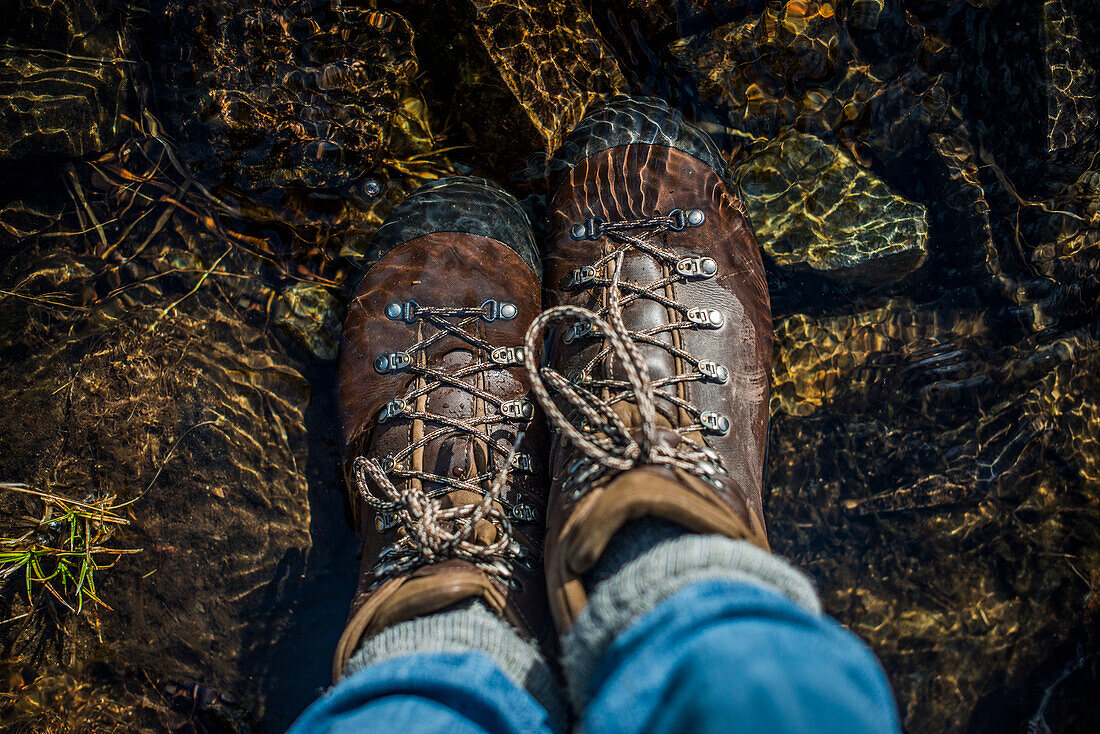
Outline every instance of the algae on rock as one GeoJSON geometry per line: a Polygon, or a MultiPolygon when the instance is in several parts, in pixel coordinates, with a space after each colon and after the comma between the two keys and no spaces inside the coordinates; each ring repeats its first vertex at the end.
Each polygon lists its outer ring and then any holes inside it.
{"type": "Polygon", "coordinates": [[[759,149],[735,171],[735,177],[744,194],[749,218],[765,251],[781,266],[806,266],[838,280],[874,284],[896,281],[919,267],[925,259],[928,234],[927,213],[923,206],[906,200],[889,189],[885,183],[818,138],[789,129],[759,149]]]}
{"type": "Polygon", "coordinates": [[[613,55],[599,34],[591,17],[582,4],[573,0],[470,0],[474,10],[473,26],[500,75],[541,135],[547,153],[554,151],[581,116],[589,103],[624,86],[625,82],[613,55]]]}

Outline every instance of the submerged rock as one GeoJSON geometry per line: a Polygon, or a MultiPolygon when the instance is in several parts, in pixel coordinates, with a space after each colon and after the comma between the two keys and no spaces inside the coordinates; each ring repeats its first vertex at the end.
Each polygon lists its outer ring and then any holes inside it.
{"type": "MultiPolygon", "coordinates": [[[[625,83],[615,57],[594,23],[585,3],[574,0],[535,2],[528,0],[465,0],[455,3],[410,0],[409,19],[414,22],[423,76],[421,82],[425,100],[436,118],[448,124],[442,130],[464,147],[464,158],[490,175],[505,181],[524,167],[534,153],[543,158],[556,147],[592,100],[621,88],[625,83]]],[[[541,171],[529,178],[541,179],[541,171]]]]}
{"type": "Polygon", "coordinates": [[[129,30],[125,25],[126,3],[115,0],[42,3],[34,0],[16,0],[9,9],[0,37],[0,160],[27,158],[83,156],[100,152],[117,143],[130,127],[122,114],[130,93],[129,76],[133,65],[124,55],[129,30]]]}
{"type": "Polygon", "coordinates": [[[379,163],[405,87],[417,71],[410,27],[401,15],[312,0],[238,3],[227,0],[202,0],[198,2],[171,2],[158,9],[158,30],[164,34],[150,35],[144,55],[154,72],[154,92],[166,121],[177,130],[181,151],[192,175],[206,181],[231,183],[242,188],[301,187],[335,189],[357,181],[379,163]]]}
{"type": "Polygon", "coordinates": [[[850,69],[840,53],[845,30],[828,2],[771,3],[761,15],[674,42],[669,50],[696,81],[701,94],[726,108],[732,128],[754,137],[773,137],[780,129],[808,116],[822,119],[821,127],[802,127],[813,132],[851,118],[853,111],[846,105],[868,95],[860,91],[880,82],[864,67],[850,69]]]}
{"type": "Polygon", "coordinates": [[[897,281],[920,266],[925,259],[928,230],[926,209],[892,192],[885,183],[847,158],[839,150],[810,135],[789,130],[759,149],[735,171],[735,178],[744,193],[748,214],[763,248],[779,265],[807,267],[842,281],[875,284],[897,281]]]}
{"type": "Polygon", "coordinates": [[[874,29],[877,25],[884,6],[884,0],[851,0],[848,13],[848,22],[859,29],[874,29]]]}
{"type": "MultiPolygon", "coordinates": [[[[696,83],[702,96],[720,107],[728,123],[723,133],[736,143],[754,145],[768,141],[787,128],[838,141],[861,165],[870,166],[873,157],[889,165],[914,149],[923,149],[929,131],[954,132],[961,124],[940,74],[928,72],[923,64],[909,63],[919,54],[934,58],[944,46],[909,17],[902,18],[897,7],[891,8],[891,19],[893,44],[902,46],[887,56],[880,48],[865,59],[851,34],[853,13],[870,22],[881,1],[851,6],[846,26],[834,3],[792,1],[769,4],[760,15],[674,42],[669,50],[696,83]]],[[[888,43],[879,31],[868,31],[872,39],[882,44],[888,43]]]]}
{"type": "Polygon", "coordinates": [[[68,696],[100,698],[105,707],[73,707],[73,731],[108,731],[122,722],[156,722],[146,730],[165,731],[186,723],[186,716],[168,710],[161,687],[176,681],[196,681],[261,713],[264,682],[254,675],[267,661],[296,595],[311,544],[306,474],[305,412],[312,392],[300,362],[264,325],[271,289],[257,273],[259,241],[218,225],[215,202],[181,186],[156,168],[157,144],[145,148],[77,167],[74,174],[90,227],[68,216],[44,237],[28,237],[1,273],[0,397],[9,408],[0,435],[0,477],[41,494],[0,487],[2,538],[19,538],[27,530],[48,539],[59,501],[102,505],[124,520],[115,524],[91,519],[103,551],[94,552],[94,599],[55,579],[57,597],[35,582],[28,600],[20,575],[6,577],[6,613],[23,621],[3,628],[5,653],[43,681],[70,676],[76,690],[58,691],[36,709],[6,700],[5,721],[46,726],[44,715],[68,696]]]}
{"type": "Polygon", "coordinates": [[[273,323],[286,331],[298,345],[320,360],[334,360],[337,356],[341,331],[340,312],[336,299],[327,287],[306,283],[297,283],[279,294],[276,300],[273,323]]]}
{"type": "Polygon", "coordinates": [[[0,57],[0,159],[83,156],[103,151],[118,141],[120,102],[127,97],[127,81],[120,62],[70,61],[40,53],[0,57]]]}
{"type": "MultiPolygon", "coordinates": [[[[814,317],[804,314],[795,314],[777,320],[775,330],[776,354],[773,366],[770,410],[773,415],[808,416],[840,401],[850,402],[870,393],[889,369],[880,363],[906,365],[905,378],[910,385],[929,384],[948,376],[956,380],[968,379],[975,371],[977,360],[967,354],[974,351],[973,344],[987,341],[986,327],[980,318],[932,308],[922,308],[906,299],[892,299],[883,305],[851,314],[814,317]],[[964,343],[971,345],[964,350],[959,347],[964,343]]],[[[923,388],[914,386],[913,394],[919,394],[923,388]]]]}
{"type": "Polygon", "coordinates": [[[703,30],[730,22],[746,13],[747,4],[737,0],[604,0],[593,11],[606,13],[612,27],[631,29],[632,34],[651,42],[680,38],[698,33],[703,30]]]}
{"type": "MultiPolygon", "coordinates": [[[[990,343],[991,332],[968,337],[973,319],[965,318],[923,331],[933,352],[925,357],[916,344],[883,340],[855,374],[863,384],[848,390],[843,369],[830,410],[802,418],[779,414],[773,423],[768,482],[771,536],[777,552],[790,557],[819,581],[825,608],[865,639],[881,658],[899,698],[905,731],[1015,730],[1017,722],[1049,720],[1052,731],[1090,731],[1096,713],[1081,696],[1095,678],[1087,671],[1069,701],[1047,706],[1044,689],[1055,692],[1063,670],[1096,651],[1095,627],[1100,609],[1093,599],[1100,572],[1096,498],[1098,451],[1089,440],[1097,421],[1097,342],[1085,329],[1048,343],[1039,337],[1001,348],[990,343]]],[[[856,330],[839,329],[868,343],[891,319],[853,319],[856,330]]],[[[842,355],[849,341],[823,351],[842,355]]],[[[833,334],[840,321],[822,327],[833,334]]],[[[828,359],[813,369],[831,369],[828,359]]],[[[911,324],[924,319],[915,311],[911,324]]]]}
{"type": "Polygon", "coordinates": [[[514,95],[539,133],[545,152],[549,153],[558,147],[566,134],[580,118],[591,101],[623,87],[625,82],[613,55],[599,34],[591,17],[583,4],[572,0],[472,0],[474,28],[501,78],[514,95]]]}
{"type": "MultiPolygon", "coordinates": [[[[1096,73],[1084,53],[1072,1],[1062,0],[1046,0],[1043,7],[1046,61],[1049,68],[1047,102],[1049,150],[1054,151],[1075,145],[1094,132],[1097,120],[1096,97],[1096,73]]],[[[1096,12],[1091,5],[1084,12],[1096,12]]]]}

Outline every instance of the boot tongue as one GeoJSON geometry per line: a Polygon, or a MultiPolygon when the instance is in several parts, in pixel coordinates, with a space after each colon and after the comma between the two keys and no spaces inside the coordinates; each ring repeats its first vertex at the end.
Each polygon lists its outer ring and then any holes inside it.
{"type": "MultiPolygon", "coordinates": [[[[485,448],[477,442],[465,437],[450,437],[440,442],[434,464],[434,473],[456,479],[473,480],[483,472],[486,463],[485,448]]],[[[473,491],[459,489],[450,492],[440,498],[441,505],[445,508],[459,507],[481,504],[483,496],[473,491]]],[[[471,542],[486,545],[495,541],[499,533],[497,527],[487,520],[482,520],[476,527],[471,542]]]]}
{"type": "Polygon", "coordinates": [[[424,448],[424,466],[425,470],[438,476],[456,479],[466,479],[476,475],[475,461],[473,456],[474,452],[469,439],[463,436],[450,436],[439,441],[433,442],[424,448]]]}
{"type": "MultiPolygon", "coordinates": [[[[642,438],[641,416],[636,404],[626,401],[620,401],[611,408],[620,418],[628,428],[633,439],[640,442],[642,438]]],[[[675,448],[680,442],[680,436],[675,430],[670,420],[658,410],[656,414],[656,434],[658,443],[669,448],[675,448]]]]}
{"type": "MultiPolygon", "coordinates": [[[[665,306],[658,302],[647,298],[639,298],[623,309],[622,315],[624,326],[631,331],[645,331],[669,322],[669,315],[665,306]]],[[[628,253],[624,260],[621,275],[622,280],[640,284],[651,283],[664,277],[662,266],[649,255],[641,253],[628,253]]],[[[674,376],[676,372],[676,361],[670,353],[658,347],[635,342],[638,350],[648,369],[650,379],[654,381],[674,376]]],[[[612,359],[604,360],[604,376],[611,379],[627,381],[627,371],[617,354],[612,359]]],[[[671,344],[673,339],[667,332],[654,336],[656,340],[671,344]]],[[[659,389],[671,394],[675,394],[675,388],[670,385],[659,389]]],[[[658,400],[658,412],[663,407],[658,400]]]]}

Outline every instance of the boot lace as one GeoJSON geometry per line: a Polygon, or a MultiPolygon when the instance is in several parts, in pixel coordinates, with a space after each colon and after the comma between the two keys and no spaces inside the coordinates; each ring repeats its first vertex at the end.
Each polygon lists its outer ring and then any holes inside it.
{"type": "Polygon", "coordinates": [[[359,456],[352,466],[359,496],[377,513],[381,529],[400,524],[397,540],[386,548],[373,570],[374,586],[419,567],[451,559],[463,559],[492,575],[507,580],[511,577],[511,561],[522,553],[513,538],[510,520],[500,508],[502,495],[514,463],[525,456],[517,452],[525,432],[519,430],[512,444],[491,438],[481,427],[507,420],[531,421],[533,406],[525,400],[505,400],[471,383],[477,374],[521,362],[518,348],[494,346],[470,330],[480,321],[516,318],[515,305],[488,300],[479,307],[426,307],[411,301],[388,304],[386,314],[391,320],[424,321],[437,329],[402,352],[378,355],[373,362],[377,372],[404,371],[423,379],[411,381],[407,393],[384,406],[377,417],[378,424],[399,417],[422,420],[426,426],[434,426],[422,438],[383,458],[359,456]],[[409,468],[408,462],[418,449],[453,436],[466,436],[485,445],[489,451],[489,471],[465,480],[409,468]],[[459,419],[415,408],[419,399],[444,386],[460,389],[484,401],[487,408],[481,416],[459,419]],[[427,366],[427,359],[415,359],[450,334],[473,346],[478,360],[462,368],[447,371],[427,366]],[[481,495],[480,503],[445,508],[440,498],[461,489],[481,495]],[[498,529],[496,540],[486,544],[476,540],[477,526],[485,519],[498,529]]]}
{"type": "Polygon", "coordinates": [[[708,482],[728,473],[718,453],[688,433],[726,433],[730,425],[725,416],[702,410],[685,399],[658,389],[673,384],[707,380],[725,382],[729,371],[723,366],[700,360],[687,351],[660,339],[659,335],[685,329],[721,327],[722,315],[715,310],[690,306],[664,294],[665,287],[691,278],[712,277],[718,271],[712,259],[683,257],[655,242],[657,234],[703,223],[703,212],[676,210],[666,216],[608,222],[593,218],[571,230],[575,240],[609,238],[618,245],[591,264],[568,273],[561,286],[580,290],[601,289],[607,306],[596,311],[567,303],[545,310],[530,326],[524,338],[524,364],[536,398],[554,429],[564,435],[581,455],[565,470],[562,489],[577,496],[601,477],[648,464],[684,470],[708,482]],[[538,365],[543,330],[552,323],[572,322],[565,341],[600,334],[609,342],[576,374],[566,377],[551,367],[538,365]],[[623,309],[638,299],[650,299],[680,313],[683,318],[643,330],[627,330],[622,317],[623,309]],[[674,429],[682,436],[679,445],[672,449],[657,442],[657,399],[663,400],[695,417],[695,422],[674,429]],[[670,274],[651,283],[641,284],[623,280],[621,274],[625,256],[632,251],[640,251],[663,265],[670,274]],[[640,344],[661,348],[694,369],[653,380],[639,349],[640,344]],[[641,418],[639,439],[612,408],[622,400],[634,403],[641,418]],[[620,361],[626,380],[591,378],[591,370],[610,357],[620,361]],[[558,405],[551,392],[563,398],[579,426],[558,405]],[[600,275],[610,263],[614,264],[610,278],[600,275]]]}

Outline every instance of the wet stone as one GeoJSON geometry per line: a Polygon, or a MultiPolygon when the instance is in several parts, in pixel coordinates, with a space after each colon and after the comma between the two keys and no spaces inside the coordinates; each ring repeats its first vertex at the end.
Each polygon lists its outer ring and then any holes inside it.
{"type": "Polygon", "coordinates": [[[62,543],[40,519],[59,506],[42,495],[104,506],[123,520],[117,523],[91,520],[105,550],[94,553],[94,600],[55,580],[58,598],[36,583],[29,598],[20,584],[7,587],[5,613],[24,621],[4,628],[5,662],[29,671],[35,692],[5,705],[4,720],[42,731],[107,731],[139,724],[147,731],[175,730],[187,722],[188,710],[176,711],[169,704],[174,692],[205,690],[193,711],[220,700],[223,713],[237,711],[226,702],[247,700],[247,718],[264,712],[263,682],[254,675],[276,641],[293,604],[275,590],[294,595],[311,545],[306,476],[305,412],[312,392],[298,357],[264,325],[272,290],[257,275],[256,241],[218,228],[208,198],[189,192],[155,166],[158,155],[122,155],[75,167],[73,179],[96,226],[84,226],[71,210],[45,237],[28,236],[1,272],[0,386],[9,419],[0,431],[0,475],[28,491],[0,487],[0,536],[11,540],[31,530],[50,543],[62,543]],[[179,195],[178,205],[149,194],[168,189],[179,195]],[[45,703],[31,707],[32,695],[45,703]]]}
{"type": "Polygon", "coordinates": [[[566,134],[580,118],[589,103],[624,86],[625,82],[614,57],[598,32],[592,18],[583,5],[575,0],[552,0],[541,2],[526,0],[472,0],[474,28],[498,73],[539,133],[541,143],[547,153],[557,148],[566,134]]]}
{"type": "Polygon", "coordinates": [[[273,323],[282,329],[301,347],[320,360],[334,360],[337,356],[341,331],[340,309],[330,289],[323,286],[305,283],[298,283],[280,293],[276,300],[273,323]]]}
{"type": "Polygon", "coordinates": [[[31,158],[83,156],[99,152],[116,143],[130,126],[121,115],[130,96],[129,76],[132,67],[123,56],[128,34],[123,24],[125,3],[79,1],[70,3],[15,0],[6,16],[7,25],[0,32],[4,44],[0,54],[0,160],[31,158]]]}
{"type": "Polygon", "coordinates": [[[362,178],[379,163],[405,87],[416,72],[411,30],[401,15],[319,2],[246,2],[241,6],[228,0],[205,0],[195,3],[167,3],[156,18],[163,35],[149,42],[144,54],[155,70],[154,89],[169,122],[180,125],[181,148],[192,174],[205,181],[230,181],[243,188],[302,186],[328,189],[341,188],[362,178]]]}
{"type": "Polygon", "coordinates": [[[119,65],[107,63],[59,61],[43,54],[0,58],[0,159],[36,158],[58,156],[83,156],[102,151],[117,141],[119,102],[126,97],[125,78],[119,65]]]}
{"type": "Polygon", "coordinates": [[[1035,215],[1033,223],[1024,230],[1028,234],[1023,251],[1026,260],[1017,279],[1020,283],[1019,300],[1032,305],[1036,328],[1044,328],[1058,321],[1069,322],[1082,318],[1091,320],[1095,316],[1097,300],[1100,296],[1100,171],[1087,170],[1056,199],[1048,202],[1044,212],[1035,215]]]}
{"type": "Polygon", "coordinates": [[[889,189],[885,183],[847,158],[842,152],[814,137],[790,129],[754,152],[736,171],[735,178],[744,193],[748,214],[762,246],[778,265],[805,267],[842,281],[875,284],[897,281],[920,266],[925,258],[928,233],[927,214],[923,206],[906,200],[889,189]]]}
{"type": "MultiPolygon", "coordinates": [[[[671,43],[669,50],[698,86],[700,95],[719,106],[726,118],[725,129],[718,131],[730,149],[771,139],[789,127],[828,139],[835,139],[862,165],[869,166],[873,157],[890,164],[913,149],[923,149],[929,131],[948,133],[957,130],[961,123],[951,105],[951,98],[938,73],[931,73],[921,66],[902,63],[920,54],[935,56],[943,47],[912,20],[892,17],[892,24],[903,26],[894,35],[902,35],[903,51],[885,59],[880,52],[861,55],[852,31],[833,2],[790,2],[769,4],[762,14],[671,43]]],[[[879,31],[868,31],[874,41],[883,42],[879,31]]],[[[869,13],[882,3],[862,5],[869,13]]],[[[858,7],[848,9],[850,20],[858,7]]]]}
{"type": "MultiPolygon", "coordinates": [[[[1050,76],[1047,89],[1048,139],[1051,152],[1078,144],[1095,129],[1097,119],[1096,98],[1096,73],[1083,51],[1081,37],[1075,13],[1078,4],[1070,0],[1047,0],[1042,8],[1045,34],[1045,53],[1050,76]]],[[[1081,5],[1081,11],[1095,13],[1095,7],[1087,3],[1081,5]]]]}
{"type": "Polygon", "coordinates": [[[865,639],[883,660],[899,699],[906,731],[958,731],[977,726],[1011,731],[1016,721],[1048,721],[1044,692],[1057,693],[1063,671],[1079,669],[1082,649],[1100,610],[1091,600],[1097,581],[1096,482],[1097,452],[1087,439],[1096,428],[1096,340],[1085,330],[1067,333],[1052,342],[1040,337],[1000,346],[979,312],[948,312],[897,302],[850,317],[796,317],[776,331],[780,342],[770,453],[781,458],[769,464],[770,529],[777,549],[818,579],[826,608],[865,639]],[[799,417],[786,412],[817,394],[826,408],[799,417]],[[789,374],[817,382],[787,396],[789,374]],[[1088,522],[1066,521],[1066,512],[1089,517],[1088,522]],[[982,706],[991,702],[1000,704],[996,714],[982,706]]]}
{"type": "Polygon", "coordinates": [[[737,0],[608,0],[600,3],[598,12],[602,11],[606,13],[611,24],[620,28],[638,28],[642,37],[651,42],[667,39],[676,39],[695,34],[712,27],[726,24],[743,15],[746,10],[746,4],[737,0]]]}
{"type": "Polygon", "coordinates": [[[407,16],[414,25],[421,72],[417,85],[434,120],[446,121],[446,128],[440,128],[454,143],[463,146],[467,162],[488,177],[529,187],[519,195],[534,193],[530,185],[542,182],[547,172],[547,157],[592,101],[625,85],[617,60],[583,4],[574,0],[556,0],[550,3],[490,0],[437,3],[426,0],[407,0],[407,16]],[[521,178],[513,174],[529,168],[521,178]]]}
{"type": "MultiPolygon", "coordinates": [[[[974,142],[981,141],[983,164],[994,164],[1018,194],[1026,199],[1044,199],[1074,180],[1088,164],[1089,157],[1080,146],[1051,150],[1051,112],[1061,109],[1067,114],[1063,121],[1069,125],[1077,110],[1087,110],[1092,104],[1081,98],[1058,100],[1058,92],[1051,88],[1053,64],[1061,63],[1046,53],[1050,40],[1044,18],[1045,3],[1022,0],[1003,0],[980,7],[969,7],[967,3],[957,1],[949,13],[935,13],[926,8],[914,11],[930,36],[934,36],[947,46],[936,66],[944,76],[974,142]]],[[[1100,26],[1092,18],[1096,13],[1076,11],[1078,3],[1066,0],[1060,4],[1075,17],[1080,34],[1079,43],[1064,37],[1059,53],[1067,68],[1079,68],[1086,62],[1095,70],[1098,62],[1095,52],[1100,26]]],[[[1083,142],[1093,141],[1096,135],[1088,134],[1083,142]]],[[[1058,81],[1066,89],[1066,78],[1058,81]]],[[[1087,0],[1081,6],[1095,5],[1087,0]]]]}
{"type": "Polygon", "coordinates": [[[849,397],[867,386],[867,364],[876,354],[887,353],[893,345],[931,339],[939,332],[936,315],[932,313],[919,314],[910,301],[896,299],[883,306],[854,314],[815,318],[802,314],[794,314],[778,321],[775,328],[776,350],[772,376],[771,411],[773,415],[808,416],[844,397],[849,397]]]}
{"type": "Polygon", "coordinates": [[[848,22],[858,28],[866,30],[873,29],[878,25],[879,17],[883,10],[885,0],[850,0],[848,16],[848,22]]]}
{"type": "Polygon", "coordinates": [[[808,115],[824,120],[826,125],[833,126],[853,111],[845,107],[860,89],[880,83],[867,68],[859,67],[848,68],[848,62],[840,54],[844,30],[830,3],[798,2],[789,4],[773,3],[760,15],[674,42],[669,50],[698,83],[701,95],[713,100],[727,110],[731,128],[751,136],[772,137],[784,126],[808,115]]]}

